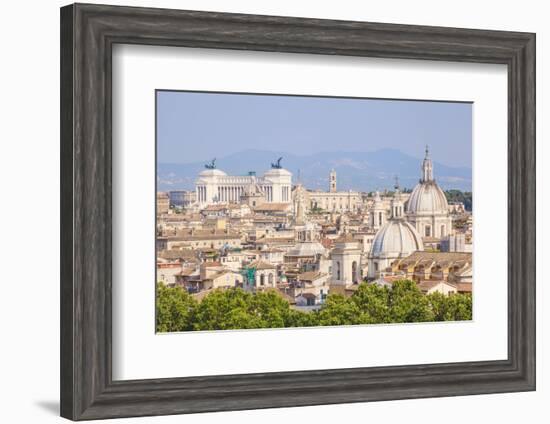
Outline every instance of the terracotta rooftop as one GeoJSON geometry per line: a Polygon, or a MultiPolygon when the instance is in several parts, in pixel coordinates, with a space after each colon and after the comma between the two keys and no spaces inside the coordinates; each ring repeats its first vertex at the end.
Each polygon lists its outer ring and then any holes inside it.
{"type": "Polygon", "coordinates": [[[290,208],[290,204],[288,203],[264,203],[254,207],[255,212],[256,211],[279,211],[283,212],[289,210],[290,208]]]}
{"type": "Polygon", "coordinates": [[[413,266],[422,265],[426,267],[430,267],[434,265],[438,265],[444,268],[457,265],[455,266],[463,267],[472,263],[472,253],[468,252],[439,252],[417,251],[404,258],[396,261],[393,265],[402,266],[400,265],[413,266]]]}
{"type": "Polygon", "coordinates": [[[195,254],[196,255],[194,251],[190,249],[174,249],[170,250],[163,250],[159,252],[158,252],[157,256],[164,259],[190,259],[195,258],[195,254]]]}
{"type": "Polygon", "coordinates": [[[193,231],[188,230],[184,231],[180,231],[177,235],[166,237],[170,241],[189,241],[198,240],[231,239],[240,238],[239,234],[225,231],[211,230],[199,230],[193,231]]]}
{"type": "Polygon", "coordinates": [[[308,271],[310,272],[305,272],[298,275],[298,279],[301,281],[312,281],[322,277],[326,275],[326,274],[316,271],[308,271]]]}
{"type": "Polygon", "coordinates": [[[198,273],[195,268],[185,268],[178,274],[181,276],[189,276],[198,273]]]}
{"type": "Polygon", "coordinates": [[[261,250],[257,251],[260,253],[283,253],[284,251],[280,249],[274,248],[269,248],[261,250]]]}
{"type": "Polygon", "coordinates": [[[334,241],[337,243],[342,243],[353,242],[357,242],[356,238],[355,240],[352,234],[348,233],[345,233],[343,234],[334,241]]]}
{"type": "Polygon", "coordinates": [[[249,264],[248,267],[258,269],[256,270],[272,269],[276,269],[276,266],[269,263],[262,261],[258,260],[249,264]]]}
{"type": "Polygon", "coordinates": [[[275,237],[271,238],[262,238],[256,241],[261,244],[265,243],[269,243],[273,244],[282,243],[294,242],[294,237],[275,237]]]}
{"type": "Polygon", "coordinates": [[[204,211],[213,211],[232,210],[239,209],[244,206],[244,207],[248,207],[248,205],[232,203],[222,203],[220,204],[214,204],[206,206],[203,210],[204,211]]]}
{"type": "Polygon", "coordinates": [[[457,283],[456,286],[458,292],[469,293],[473,292],[472,291],[472,283],[457,283]]]}
{"type": "Polygon", "coordinates": [[[218,267],[222,266],[222,263],[217,261],[210,261],[208,262],[203,262],[205,263],[201,264],[201,267],[207,268],[212,267],[218,267]]]}
{"type": "Polygon", "coordinates": [[[433,288],[442,283],[453,287],[457,286],[453,284],[442,280],[425,280],[418,283],[418,288],[423,291],[427,291],[433,288]]]}
{"type": "Polygon", "coordinates": [[[223,270],[218,272],[205,279],[206,280],[213,280],[222,276],[226,274],[238,274],[237,272],[229,270],[230,269],[225,269],[223,270]]]}

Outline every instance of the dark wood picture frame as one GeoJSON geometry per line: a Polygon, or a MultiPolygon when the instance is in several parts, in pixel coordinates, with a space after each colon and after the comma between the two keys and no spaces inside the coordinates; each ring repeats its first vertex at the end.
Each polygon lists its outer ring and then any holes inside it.
{"type": "Polygon", "coordinates": [[[61,416],[76,420],[297,406],[535,390],[535,34],[529,33],[493,31],[204,12],[75,4],[61,8],[61,416]],[[262,51],[505,64],[508,74],[508,360],[362,368],[123,381],[112,381],[111,340],[112,149],[111,142],[111,54],[114,43],[252,50],[262,51]]]}

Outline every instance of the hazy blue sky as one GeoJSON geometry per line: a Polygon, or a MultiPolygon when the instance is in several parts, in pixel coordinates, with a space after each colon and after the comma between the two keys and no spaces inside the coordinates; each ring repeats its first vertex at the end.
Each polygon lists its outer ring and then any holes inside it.
{"type": "Polygon", "coordinates": [[[432,102],[366,99],[352,99],[207,93],[167,92],[157,92],[158,161],[165,163],[185,163],[203,161],[248,149],[257,149],[306,155],[314,151],[366,152],[386,148],[394,148],[415,157],[422,157],[425,145],[429,144],[432,157],[435,161],[451,166],[471,166],[472,109],[470,103],[432,102]]]}

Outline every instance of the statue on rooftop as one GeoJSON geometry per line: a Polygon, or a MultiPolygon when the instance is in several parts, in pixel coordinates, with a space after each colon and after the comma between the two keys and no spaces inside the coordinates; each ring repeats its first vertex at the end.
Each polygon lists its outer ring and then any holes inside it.
{"type": "Polygon", "coordinates": [[[280,157],[276,162],[277,163],[271,163],[271,167],[274,169],[280,169],[282,168],[281,161],[283,158],[284,157],[280,157]]]}
{"type": "Polygon", "coordinates": [[[216,163],[215,165],[216,159],[215,157],[214,159],[212,159],[210,163],[205,164],[204,167],[207,169],[216,169],[216,163]]]}

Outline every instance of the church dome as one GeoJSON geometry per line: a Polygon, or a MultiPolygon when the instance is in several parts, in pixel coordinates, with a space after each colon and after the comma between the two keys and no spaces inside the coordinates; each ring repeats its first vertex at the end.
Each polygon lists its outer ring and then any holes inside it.
{"type": "Polygon", "coordinates": [[[424,249],[421,237],[412,225],[403,219],[391,219],[385,224],[379,230],[376,234],[372,244],[370,256],[375,257],[405,257],[415,251],[421,251],[424,249]]]}
{"type": "Polygon", "coordinates": [[[434,180],[422,182],[416,185],[408,200],[406,211],[407,213],[418,214],[427,214],[431,215],[438,214],[446,214],[448,211],[448,203],[444,193],[434,180]]]}
{"type": "Polygon", "coordinates": [[[425,157],[421,167],[422,172],[420,182],[416,186],[410,196],[407,203],[406,212],[410,214],[430,215],[443,214],[448,214],[448,203],[445,195],[442,190],[436,182],[433,176],[433,165],[429,155],[428,147],[426,145],[425,157]]]}

